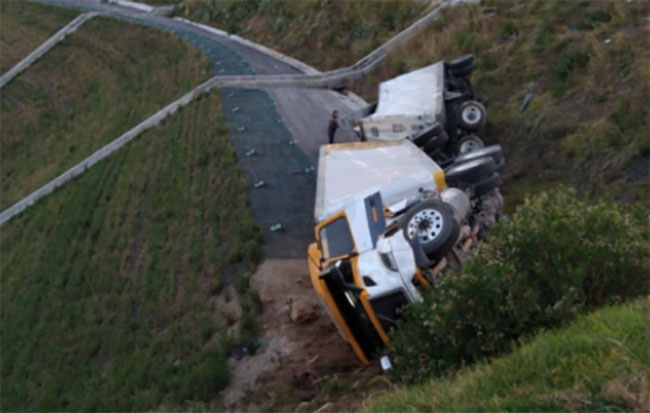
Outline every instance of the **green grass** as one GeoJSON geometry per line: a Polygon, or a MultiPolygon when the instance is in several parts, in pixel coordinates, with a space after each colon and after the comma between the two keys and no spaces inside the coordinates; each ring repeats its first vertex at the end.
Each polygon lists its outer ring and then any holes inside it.
{"type": "Polygon", "coordinates": [[[255,0],[237,1],[211,1],[191,0],[185,2],[185,7],[180,14],[191,19],[215,26],[268,46],[307,63],[321,70],[330,70],[353,64],[395,34],[406,27],[431,6],[425,2],[392,0],[377,2],[347,1],[296,1],[288,0],[266,1],[255,0]]]}
{"type": "Polygon", "coordinates": [[[647,166],[650,150],[648,131],[650,123],[647,107],[649,96],[650,41],[647,34],[647,21],[642,17],[650,14],[650,4],[646,2],[518,2],[495,1],[449,9],[441,21],[436,22],[403,47],[391,54],[380,69],[355,89],[371,100],[376,97],[377,82],[440,60],[453,58],[466,53],[473,53],[478,59],[478,68],[472,78],[477,91],[491,100],[488,110],[488,143],[500,142],[504,147],[509,169],[502,189],[510,213],[528,194],[562,183],[574,186],[582,191],[627,202],[649,199],[647,166]],[[526,92],[533,92],[534,98],[526,112],[520,114],[519,107],[526,92]]]}
{"type": "Polygon", "coordinates": [[[76,17],[78,12],[71,9],[45,6],[25,1],[10,1],[0,1],[0,73],[3,74],[24,58],[43,42],[76,17]]]}
{"type": "MultiPolygon", "coordinates": [[[[250,338],[251,322],[231,334],[217,328],[222,316],[215,302],[225,279],[239,276],[253,267],[261,236],[248,209],[247,186],[237,166],[235,150],[229,145],[216,93],[195,102],[20,215],[3,227],[0,242],[2,354],[0,407],[4,411],[30,410],[59,411],[188,409],[196,402],[214,409],[217,392],[228,382],[226,355],[231,344],[250,338]]],[[[244,277],[239,290],[245,320],[255,309],[256,303],[244,277]]]]}
{"type": "Polygon", "coordinates": [[[650,401],[650,356],[648,352],[650,337],[650,301],[646,297],[636,302],[604,309],[590,315],[581,317],[565,330],[543,333],[520,347],[512,354],[464,370],[446,379],[434,380],[421,385],[397,388],[366,402],[366,409],[374,412],[397,411],[637,411],[646,411],[650,401]]]}
{"type": "MultiPolygon", "coordinates": [[[[54,48],[4,88],[0,98],[1,110],[0,117],[1,129],[0,208],[4,209],[46,183],[102,146],[111,141],[209,77],[208,61],[200,52],[175,36],[160,31],[106,18],[94,18],[54,48]]],[[[1,23],[10,22],[23,11],[23,6],[36,17],[49,13],[50,8],[25,2],[7,2],[21,4],[12,6],[2,16],[1,23]]],[[[2,49],[12,48],[11,43],[2,49]]]]}

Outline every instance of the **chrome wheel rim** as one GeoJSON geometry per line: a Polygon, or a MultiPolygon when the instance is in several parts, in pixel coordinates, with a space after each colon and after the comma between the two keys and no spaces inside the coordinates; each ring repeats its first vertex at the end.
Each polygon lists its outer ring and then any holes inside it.
{"type": "Polygon", "coordinates": [[[461,115],[464,122],[469,125],[474,125],[478,124],[481,120],[481,112],[478,107],[473,105],[469,105],[463,109],[461,115]]]}
{"type": "Polygon", "coordinates": [[[429,243],[438,237],[443,229],[443,219],[441,214],[435,209],[424,209],[424,210],[417,212],[410,220],[407,227],[407,232],[410,239],[414,239],[416,235],[421,243],[429,243]]]}
{"type": "Polygon", "coordinates": [[[469,140],[461,144],[460,149],[460,153],[467,153],[476,151],[480,149],[481,149],[481,145],[477,142],[473,140],[469,140]]]}

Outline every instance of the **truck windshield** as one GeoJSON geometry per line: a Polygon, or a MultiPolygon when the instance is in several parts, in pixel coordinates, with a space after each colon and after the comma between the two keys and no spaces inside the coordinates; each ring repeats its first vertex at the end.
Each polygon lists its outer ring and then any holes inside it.
{"type": "Polygon", "coordinates": [[[348,224],[346,219],[342,217],[335,220],[325,227],[321,229],[320,234],[322,248],[323,254],[323,258],[327,259],[351,254],[354,250],[354,243],[349,228],[348,224]]]}

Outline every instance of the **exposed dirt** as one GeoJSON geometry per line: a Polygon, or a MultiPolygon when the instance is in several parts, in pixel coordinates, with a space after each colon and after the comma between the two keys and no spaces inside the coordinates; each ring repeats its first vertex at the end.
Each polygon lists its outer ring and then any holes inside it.
{"type": "MultiPolygon", "coordinates": [[[[238,361],[230,360],[232,375],[231,384],[223,393],[223,402],[228,411],[257,410],[263,406],[270,406],[275,410],[293,409],[302,403],[304,408],[309,409],[309,405],[323,389],[325,381],[337,380],[341,378],[358,383],[373,377],[379,372],[376,366],[364,368],[346,342],[344,342],[321,305],[312,287],[305,259],[269,259],[262,263],[250,282],[257,290],[264,308],[258,319],[262,329],[260,340],[262,345],[255,354],[238,361]]],[[[325,410],[334,410],[343,408],[340,401],[330,400],[325,410]]]]}

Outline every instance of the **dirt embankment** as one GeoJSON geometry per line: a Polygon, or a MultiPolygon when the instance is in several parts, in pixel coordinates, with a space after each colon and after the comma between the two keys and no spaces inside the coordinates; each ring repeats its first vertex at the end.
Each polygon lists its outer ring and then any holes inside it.
{"type": "Polygon", "coordinates": [[[369,382],[382,382],[377,366],[364,368],[331,322],[312,288],[305,259],[269,259],[261,264],[252,279],[251,285],[256,288],[264,308],[258,319],[261,327],[260,347],[255,354],[238,361],[231,359],[230,364],[232,375],[231,384],[224,392],[223,404],[230,411],[254,410],[265,407],[283,411],[296,410],[313,411],[321,407],[325,410],[349,409],[352,397],[349,393],[359,393],[356,400],[362,400],[360,392],[353,392],[348,386],[365,390],[369,382]]]}

